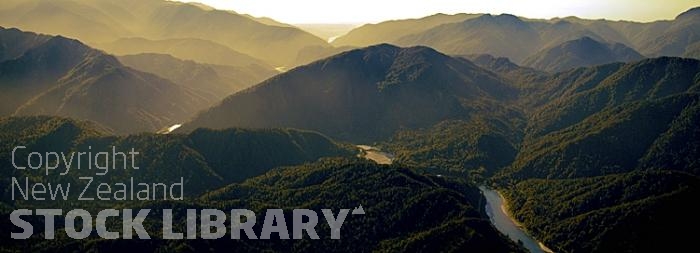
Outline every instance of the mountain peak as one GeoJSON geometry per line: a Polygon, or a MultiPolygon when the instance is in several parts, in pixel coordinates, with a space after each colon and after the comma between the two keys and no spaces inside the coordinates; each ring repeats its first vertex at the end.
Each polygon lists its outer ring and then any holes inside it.
{"type": "Polygon", "coordinates": [[[557,72],[579,67],[599,65],[616,62],[626,62],[640,60],[643,56],[633,49],[621,43],[611,44],[604,43],[587,36],[572,40],[544,50],[526,59],[525,65],[541,70],[553,72],[557,72]]]}
{"type": "Polygon", "coordinates": [[[377,72],[371,68],[385,70],[391,67],[396,67],[397,62],[416,64],[435,61],[449,57],[431,48],[423,46],[405,47],[407,48],[399,47],[391,44],[383,43],[363,48],[352,50],[318,61],[324,65],[328,65],[332,63],[347,65],[348,64],[360,64],[364,67],[367,67],[369,72],[377,72]]]}
{"type": "Polygon", "coordinates": [[[494,74],[475,65],[468,61],[450,57],[426,47],[415,47],[401,48],[386,43],[365,48],[353,50],[300,67],[270,79],[250,89],[231,95],[220,104],[200,114],[191,122],[185,124],[181,129],[185,131],[203,127],[216,128],[239,127],[285,127],[315,130],[337,138],[361,142],[372,141],[393,135],[398,129],[412,129],[426,127],[445,119],[455,119],[480,109],[471,102],[480,103],[491,99],[512,97],[515,92],[512,87],[494,74]]]}
{"type": "Polygon", "coordinates": [[[381,43],[379,44],[373,45],[359,50],[374,51],[383,51],[390,50],[392,51],[401,49],[400,48],[400,47],[387,43],[381,43]]]}
{"type": "Polygon", "coordinates": [[[700,16],[700,7],[694,7],[680,14],[676,17],[676,19],[695,18],[699,18],[700,16]]]}
{"type": "Polygon", "coordinates": [[[476,55],[470,55],[463,57],[470,60],[474,63],[478,65],[494,71],[510,71],[515,70],[521,67],[512,62],[506,57],[496,57],[492,55],[488,54],[478,54],[476,55]]]}
{"type": "Polygon", "coordinates": [[[609,45],[605,43],[594,39],[588,36],[584,36],[577,39],[571,40],[565,42],[559,45],[566,50],[574,50],[581,51],[581,53],[585,54],[585,51],[593,51],[598,50],[602,48],[608,47],[609,45]]]}
{"type": "Polygon", "coordinates": [[[596,40],[588,36],[583,36],[578,39],[574,40],[572,40],[572,42],[587,43],[601,43],[596,40]]]}
{"type": "MultiPolygon", "coordinates": [[[[478,23],[487,23],[503,25],[525,25],[525,23],[518,17],[514,15],[510,14],[503,14],[497,15],[485,14],[478,17],[472,20],[478,23]]],[[[467,22],[471,20],[469,20],[464,21],[467,22]]]]}
{"type": "Polygon", "coordinates": [[[64,37],[60,35],[56,35],[58,36],[54,36],[47,40],[45,44],[47,47],[59,49],[62,48],[64,49],[69,48],[89,48],[81,42],[77,40],[69,38],[64,37]]]}

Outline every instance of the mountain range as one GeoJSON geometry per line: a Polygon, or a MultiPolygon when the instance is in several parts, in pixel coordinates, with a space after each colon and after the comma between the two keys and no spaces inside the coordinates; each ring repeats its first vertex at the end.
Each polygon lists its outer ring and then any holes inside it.
{"type": "Polygon", "coordinates": [[[511,167],[519,177],[564,178],[601,175],[625,172],[636,169],[665,169],[680,170],[694,173],[698,172],[691,158],[698,155],[695,140],[691,139],[698,127],[690,122],[697,117],[698,93],[700,86],[700,61],[680,58],[656,58],[628,64],[617,63],[559,73],[547,80],[541,87],[547,87],[545,93],[533,93],[535,97],[546,101],[544,106],[538,107],[531,112],[520,154],[511,167]]]}
{"type": "Polygon", "coordinates": [[[490,54],[499,57],[506,57],[521,65],[525,60],[541,51],[555,47],[566,42],[587,37],[605,44],[623,44],[647,57],[670,56],[692,56],[699,40],[697,27],[700,20],[700,9],[694,8],[677,16],[674,20],[643,23],[623,21],[589,20],[571,17],[546,20],[522,18],[507,14],[498,15],[480,14],[435,15],[419,19],[396,20],[360,27],[335,40],[334,45],[366,46],[377,43],[390,43],[401,46],[413,46],[420,45],[429,46],[447,54],[457,55],[490,54]]]}
{"type": "Polygon", "coordinates": [[[506,59],[483,55],[477,56],[451,57],[424,47],[401,48],[388,45],[380,45],[351,51],[289,71],[252,88],[230,96],[220,104],[200,114],[182,128],[183,133],[194,127],[292,127],[313,129],[337,138],[358,143],[380,141],[382,147],[396,154],[396,163],[414,167],[421,173],[456,176],[487,181],[506,192],[516,217],[534,230],[533,234],[558,251],[566,252],[610,250],[648,252],[657,248],[647,247],[636,238],[654,238],[665,243],[688,242],[676,231],[657,237],[655,231],[667,223],[654,221],[643,227],[649,215],[664,215],[663,220],[675,220],[667,216],[695,196],[698,174],[696,161],[700,157],[697,125],[700,60],[664,57],[578,68],[552,74],[516,65],[506,59]],[[606,199],[593,203],[575,203],[576,198],[606,196],[633,182],[640,173],[646,178],[680,177],[686,188],[669,183],[667,188],[638,187],[634,196],[606,199]],[[562,210],[560,205],[543,203],[534,208],[527,200],[549,201],[550,196],[561,196],[558,189],[567,184],[579,185],[580,193],[552,203],[567,203],[572,210],[564,216],[552,216],[537,210],[562,210]],[[599,180],[613,181],[589,191],[584,186],[599,180]],[[635,227],[634,234],[624,233],[629,226],[635,227]],[[398,117],[376,116],[379,111],[398,117]],[[396,110],[396,103],[411,110],[396,110]],[[357,120],[378,117],[368,123],[357,120]],[[535,186],[529,182],[544,182],[535,186]],[[443,104],[460,105],[452,108],[443,104]]]}
{"type": "MultiPolygon", "coordinates": [[[[153,0],[63,0],[53,1],[32,0],[28,1],[3,1],[0,5],[0,25],[49,34],[59,34],[63,36],[79,39],[91,45],[113,42],[125,38],[141,38],[151,40],[184,39],[200,39],[220,44],[238,52],[258,58],[273,66],[296,66],[295,60],[299,51],[307,46],[318,46],[331,47],[324,40],[292,26],[282,26],[230,11],[217,10],[200,4],[189,4],[171,1],[153,0]]],[[[130,52],[130,54],[149,52],[130,52]]]]}
{"type": "Polygon", "coordinates": [[[172,82],[152,74],[138,71],[123,65],[115,57],[89,47],[78,41],[58,36],[53,37],[10,29],[0,28],[0,38],[5,41],[29,43],[3,43],[2,54],[5,59],[0,64],[0,94],[2,103],[0,116],[45,114],[65,116],[93,120],[120,133],[130,133],[144,131],[153,131],[183,121],[198,110],[215,103],[196,90],[172,82]]]}
{"type": "MultiPolygon", "coordinates": [[[[365,47],[382,43],[390,43],[400,46],[428,46],[450,55],[489,54],[499,57],[506,57],[521,65],[528,57],[566,42],[586,37],[607,44],[623,44],[647,57],[670,56],[693,56],[700,37],[697,29],[700,11],[692,9],[679,15],[673,20],[642,23],[624,21],[588,20],[574,17],[558,18],[547,20],[522,18],[507,14],[498,15],[482,14],[437,14],[418,19],[396,20],[361,26],[334,40],[332,45],[322,39],[291,25],[278,22],[268,18],[258,18],[230,11],[222,11],[205,5],[156,0],[139,1],[131,0],[127,2],[112,0],[101,1],[89,0],[70,0],[50,1],[33,0],[29,1],[3,1],[0,5],[0,25],[50,34],[58,34],[77,39],[113,54],[166,53],[162,51],[155,52],[147,46],[155,41],[172,44],[174,40],[187,40],[185,49],[208,43],[218,44],[212,47],[197,47],[199,57],[211,58],[222,51],[221,45],[231,51],[238,63],[258,63],[262,61],[269,66],[290,68],[308,63],[356,47],[365,47]],[[41,19],[30,18],[36,16],[46,17],[41,19]],[[124,8],[124,3],[131,8],[124,8]],[[227,29],[233,26],[235,30],[227,29]]],[[[182,48],[171,48],[166,50],[182,50],[182,48]]],[[[192,59],[187,57],[174,55],[179,58],[192,59]]]]}
{"type": "Polygon", "coordinates": [[[336,46],[344,46],[363,47],[383,43],[394,43],[400,38],[407,35],[422,32],[434,27],[442,24],[459,22],[480,16],[479,14],[458,14],[454,15],[440,14],[433,15],[418,19],[395,20],[383,22],[376,24],[367,24],[352,30],[346,34],[335,39],[332,44],[336,46]]]}

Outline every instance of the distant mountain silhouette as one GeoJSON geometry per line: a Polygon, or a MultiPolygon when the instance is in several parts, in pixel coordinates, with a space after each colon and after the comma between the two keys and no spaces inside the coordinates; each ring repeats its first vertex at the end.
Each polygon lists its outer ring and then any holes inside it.
{"type": "Polygon", "coordinates": [[[525,59],[523,64],[536,69],[552,72],[557,72],[579,67],[601,65],[616,62],[628,62],[642,60],[644,57],[634,50],[620,43],[608,44],[599,42],[589,37],[583,37],[576,40],[568,41],[562,44],[542,51],[525,59]]]}
{"type": "Polygon", "coordinates": [[[401,48],[385,44],[349,51],[287,72],[251,88],[228,97],[219,105],[199,114],[193,121],[183,126],[182,131],[199,127],[224,128],[233,126],[248,127],[290,127],[316,130],[334,137],[347,140],[366,141],[389,136],[401,128],[413,128],[430,126],[442,120],[458,118],[467,118],[482,111],[494,100],[508,100],[514,98],[515,90],[494,74],[460,58],[452,58],[427,47],[401,48]]]}
{"type": "Polygon", "coordinates": [[[694,43],[700,42],[700,7],[696,7],[685,12],[676,17],[672,22],[659,36],[652,40],[647,41],[641,48],[641,52],[649,52],[650,55],[655,56],[680,56],[684,54],[690,45],[694,43]]]}
{"type": "Polygon", "coordinates": [[[124,14],[124,20],[120,20],[121,14],[128,12],[128,9],[117,5],[106,5],[107,1],[54,1],[29,0],[25,1],[1,1],[0,6],[0,25],[19,28],[23,30],[55,35],[60,35],[73,38],[77,38],[86,41],[110,41],[131,34],[126,26],[126,19],[135,19],[134,14],[124,14]]]}
{"type": "Polygon", "coordinates": [[[261,23],[259,19],[249,17],[231,11],[215,10],[202,5],[160,0],[112,0],[90,1],[55,1],[30,0],[17,3],[13,1],[0,1],[0,25],[13,27],[50,34],[57,34],[82,40],[89,44],[111,42],[121,38],[140,37],[156,40],[193,38],[212,41],[226,46],[236,51],[261,59],[274,66],[294,66],[296,57],[300,49],[313,45],[329,46],[325,41],[295,27],[272,25],[261,23]]]}
{"type": "Polygon", "coordinates": [[[487,14],[461,22],[441,25],[430,29],[423,32],[405,36],[398,40],[398,45],[428,45],[442,52],[459,55],[480,54],[491,54],[497,56],[504,56],[518,62],[528,56],[539,48],[541,41],[537,30],[530,23],[512,15],[504,14],[495,16],[487,14]]]}
{"type": "Polygon", "coordinates": [[[27,44],[5,44],[2,55],[17,55],[17,52],[25,50],[20,56],[0,62],[0,100],[2,104],[0,115],[33,115],[38,114],[57,115],[92,120],[104,125],[120,133],[126,133],[144,131],[154,131],[168,125],[183,121],[196,111],[213,103],[194,90],[171,82],[151,74],[140,72],[124,66],[114,57],[88,47],[78,41],[58,36],[52,37],[10,29],[1,29],[0,36],[3,40],[14,41],[45,41],[27,49],[27,44]]]}
{"type": "Polygon", "coordinates": [[[585,37],[598,41],[613,44],[621,43],[646,56],[692,56],[693,44],[699,42],[700,12],[696,7],[680,15],[675,20],[644,23],[622,21],[594,20],[581,19],[576,17],[556,18],[548,20],[522,18],[507,14],[497,15],[476,15],[460,14],[452,16],[438,15],[417,19],[389,21],[375,25],[367,25],[356,29],[334,42],[335,45],[358,45],[387,42],[402,46],[413,46],[420,45],[429,46],[447,54],[456,55],[488,54],[500,57],[506,57],[518,64],[522,64],[524,59],[546,49],[557,46],[565,42],[585,37]]]}
{"type": "Polygon", "coordinates": [[[140,54],[136,55],[127,55],[118,57],[119,61],[125,65],[134,69],[155,74],[159,76],[197,91],[208,96],[210,100],[217,101],[235,92],[252,86],[278,73],[277,71],[267,69],[258,65],[254,65],[237,67],[220,65],[203,64],[188,60],[182,60],[169,55],[161,54],[140,54]]]}
{"type": "Polygon", "coordinates": [[[268,64],[261,60],[245,54],[233,50],[226,46],[206,40],[198,39],[178,39],[150,40],[142,38],[123,38],[112,42],[96,44],[95,47],[116,55],[130,55],[146,53],[168,54],[181,59],[188,60],[192,60],[201,63],[223,65],[227,65],[237,67],[241,67],[253,65],[257,65],[261,68],[273,69],[268,64]]]}
{"type": "Polygon", "coordinates": [[[438,14],[433,15],[418,19],[411,19],[387,21],[376,24],[367,24],[352,30],[347,34],[340,37],[333,41],[332,44],[338,46],[346,46],[363,47],[383,43],[396,43],[399,38],[412,34],[418,33],[443,24],[458,22],[477,17],[483,14],[458,14],[454,15],[438,14]]]}

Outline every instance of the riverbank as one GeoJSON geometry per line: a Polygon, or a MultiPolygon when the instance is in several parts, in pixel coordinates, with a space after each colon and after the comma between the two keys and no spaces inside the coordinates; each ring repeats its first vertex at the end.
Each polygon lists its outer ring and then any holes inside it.
{"type": "Polygon", "coordinates": [[[525,227],[512,217],[508,211],[506,200],[500,192],[481,186],[479,188],[487,201],[486,206],[486,211],[492,224],[501,232],[517,243],[521,244],[532,253],[553,253],[553,251],[527,233],[525,227]]]}

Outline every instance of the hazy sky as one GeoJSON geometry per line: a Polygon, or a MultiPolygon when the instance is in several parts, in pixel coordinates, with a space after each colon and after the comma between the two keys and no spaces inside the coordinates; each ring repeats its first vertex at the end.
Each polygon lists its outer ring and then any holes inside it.
{"type": "MultiPolygon", "coordinates": [[[[288,23],[373,23],[393,19],[415,18],[429,15],[440,12],[449,14],[460,13],[488,13],[495,14],[508,13],[531,18],[545,18],[571,16],[577,16],[585,18],[603,18],[617,20],[649,21],[663,19],[672,19],[683,11],[695,6],[700,6],[700,0],[195,0],[220,9],[226,9],[255,16],[264,16],[288,23]]],[[[186,2],[192,2],[192,0],[182,0],[186,2]]]]}

